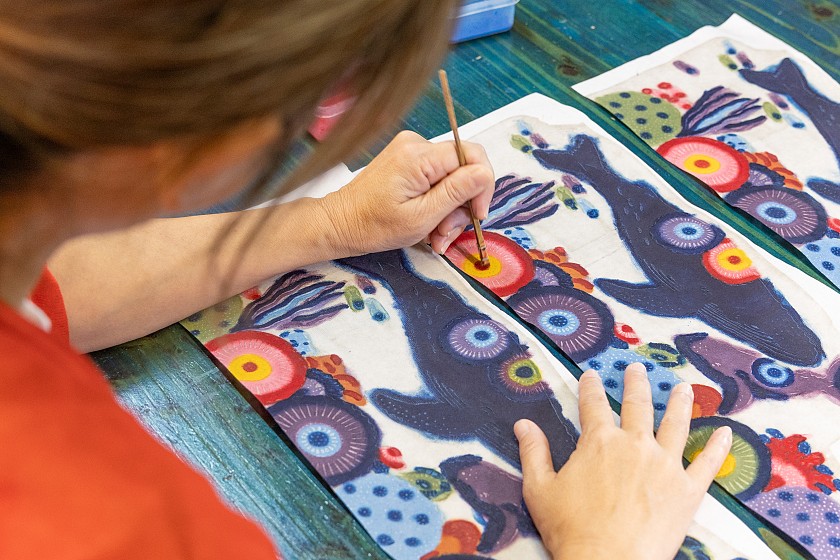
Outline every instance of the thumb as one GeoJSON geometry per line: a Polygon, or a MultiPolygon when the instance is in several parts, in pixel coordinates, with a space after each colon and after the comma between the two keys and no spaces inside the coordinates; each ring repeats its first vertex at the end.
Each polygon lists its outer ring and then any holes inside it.
{"type": "MultiPolygon", "coordinates": [[[[455,210],[475,198],[485,198],[488,192],[491,197],[494,180],[492,173],[487,167],[479,165],[468,165],[455,170],[433,186],[423,197],[426,203],[430,215],[440,221],[455,210]]],[[[481,204],[476,204],[476,211],[487,205],[482,199],[481,204]]]]}
{"type": "Polygon", "coordinates": [[[542,430],[532,421],[525,419],[520,419],[514,426],[514,432],[519,442],[520,452],[524,481],[538,481],[555,474],[548,441],[542,430]]]}

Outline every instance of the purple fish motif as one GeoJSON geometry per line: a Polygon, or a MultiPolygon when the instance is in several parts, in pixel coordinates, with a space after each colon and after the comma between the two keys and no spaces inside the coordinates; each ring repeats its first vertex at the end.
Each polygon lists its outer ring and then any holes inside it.
{"type": "Polygon", "coordinates": [[[469,505],[486,520],[487,524],[477,548],[479,553],[493,553],[508,546],[521,535],[534,535],[536,530],[524,506],[521,477],[513,475],[475,455],[466,455],[449,459],[440,464],[441,471],[469,505]]]}
{"type": "Polygon", "coordinates": [[[712,337],[704,332],[676,336],[675,344],[680,353],[703,374],[721,387],[723,399],[718,412],[725,415],[739,412],[749,407],[756,400],[768,399],[781,400],[818,394],[826,394],[840,403],[840,357],[822,371],[800,369],[794,370],[751,349],[734,345],[724,340],[712,337]]]}

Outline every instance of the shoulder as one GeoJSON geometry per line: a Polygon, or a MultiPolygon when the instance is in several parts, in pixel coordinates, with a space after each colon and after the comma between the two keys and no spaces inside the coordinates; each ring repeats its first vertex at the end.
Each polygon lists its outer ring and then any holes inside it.
{"type": "Polygon", "coordinates": [[[44,557],[59,558],[100,557],[175,559],[185,557],[209,559],[235,557],[242,549],[253,553],[249,557],[274,560],[273,547],[257,527],[223,505],[208,482],[143,429],[137,421],[119,405],[101,373],[87,357],[80,356],[60,340],[31,325],[7,307],[0,306],[0,400],[0,495],[4,505],[0,510],[0,557],[7,559],[44,557]]]}

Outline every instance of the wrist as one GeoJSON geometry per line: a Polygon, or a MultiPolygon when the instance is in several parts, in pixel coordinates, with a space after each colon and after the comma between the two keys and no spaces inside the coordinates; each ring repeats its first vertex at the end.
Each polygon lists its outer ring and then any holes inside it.
{"type": "Polygon", "coordinates": [[[341,189],[322,198],[316,199],[310,199],[315,206],[310,215],[316,216],[312,223],[317,224],[313,241],[319,246],[324,256],[323,260],[332,260],[362,254],[366,252],[363,245],[364,237],[360,227],[358,218],[353,211],[353,206],[348,199],[345,189],[341,189]]]}

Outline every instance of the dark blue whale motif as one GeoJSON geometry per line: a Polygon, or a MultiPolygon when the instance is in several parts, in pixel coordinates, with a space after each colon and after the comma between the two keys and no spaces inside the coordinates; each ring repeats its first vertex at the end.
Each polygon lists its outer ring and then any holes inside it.
{"type": "Polygon", "coordinates": [[[545,168],[569,173],[590,184],[611,206],[617,231],[648,278],[648,283],[638,284],[612,279],[596,279],[595,284],[607,295],[627,305],[652,315],[670,317],[696,317],[716,329],[778,360],[797,365],[810,366],[818,364],[824,357],[821,341],[767,279],[760,278],[736,285],[716,280],[703,265],[703,253],[717,246],[725,237],[720,229],[689,214],[662,198],[651,185],[641,181],[629,181],[611,168],[592,137],[580,135],[573,138],[567,150],[536,149],[532,153],[545,168]]]}
{"type": "MultiPolygon", "coordinates": [[[[768,90],[787,96],[806,113],[817,129],[832,149],[840,166],[840,104],[820,94],[811,87],[801,70],[790,58],[784,58],[774,71],[740,70],[740,74],[746,81],[768,90]]],[[[824,179],[810,179],[808,184],[815,192],[836,203],[840,203],[840,184],[824,179]]]]}
{"type": "Polygon", "coordinates": [[[528,349],[515,334],[469,305],[447,284],[426,279],[416,273],[402,250],[337,260],[341,266],[383,282],[393,293],[416,364],[425,385],[425,392],[418,395],[406,395],[389,389],[376,389],[370,393],[370,400],[391,419],[427,434],[441,438],[459,440],[477,439],[512,465],[520,467],[518,446],[513,433],[513,425],[519,418],[528,418],[540,425],[552,443],[552,457],[556,469],[564,464],[576,445],[577,430],[563,414],[561,407],[530,356],[528,349]]]}

